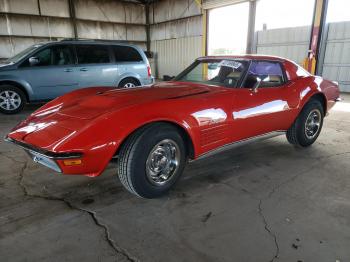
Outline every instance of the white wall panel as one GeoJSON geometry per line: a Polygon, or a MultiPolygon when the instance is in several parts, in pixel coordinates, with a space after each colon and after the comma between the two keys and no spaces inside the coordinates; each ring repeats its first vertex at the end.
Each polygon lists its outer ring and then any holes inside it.
{"type": "Polygon", "coordinates": [[[225,6],[249,1],[250,0],[203,0],[203,8],[205,9],[209,9],[221,7],[225,6]]]}
{"type": "Polygon", "coordinates": [[[70,22],[68,19],[64,19],[51,17],[29,16],[31,17],[22,16],[0,15],[0,22],[3,26],[0,27],[0,34],[6,35],[21,36],[50,37],[48,38],[62,37],[60,38],[68,37],[72,37],[73,35],[70,22]]]}
{"type": "Polygon", "coordinates": [[[124,22],[128,23],[145,24],[145,15],[144,6],[137,4],[129,3],[118,1],[111,0],[107,1],[95,0],[76,0],[75,3],[76,14],[77,18],[78,18],[96,21],[113,22],[124,23],[124,22]]]}
{"type": "MultiPolygon", "coordinates": [[[[5,59],[26,48],[30,45],[39,40],[53,40],[65,38],[74,38],[74,33],[72,23],[70,17],[68,0],[0,0],[0,11],[7,14],[0,14],[0,59],[5,59]]],[[[79,38],[93,39],[122,40],[137,41],[140,45],[145,46],[141,41],[146,42],[145,12],[145,8],[142,4],[126,2],[119,0],[74,0],[75,8],[77,18],[77,29],[79,38]],[[130,22],[135,25],[129,25],[130,22]]]]}
{"type": "Polygon", "coordinates": [[[0,12],[20,13],[25,14],[31,14],[38,15],[39,13],[39,9],[37,4],[37,0],[0,0],[0,12]]]}
{"type": "Polygon", "coordinates": [[[4,37],[0,38],[0,47],[1,45],[0,52],[0,57],[9,57],[16,53],[17,53],[23,50],[29,46],[35,44],[35,43],[44,42],[50,40],[47,38],[39,38],[31,39],[33,38],[13,37],[4,37]]]}
{"type": "Polygon", "coordinates": [[[202,17],[194,17],[170,22],[153,25],[151,28],[151,41],[157,40],[161,40],[175,38],[180,38],[190,36],[198,36],[202,35],[202,17]]]}
{"type": "Polygon", "coordinates": [[[289,28],[277,29],[261,31],[257,32],[257,53],[259,54],[274,55],[284,57],[292,60],[300,64],[301,64],[304,58],[307,57],[311,28],[309,27],[298,27],[294,28],[289,28]]]}
{"type": "Polygon", "coordinates": [[[65,17],[69,17],[69,9],[68,0],[40,0],[40,4],[41,14],[47,16],[54,16],[65,17]]]}
{"type": "Polygon", "coordinates": [[[324,62],[322,75],[330,80],[334,80],[339,82],[341,91],[350,92],[350,22],[341,22],[337,23],[330,23],[328,29],[328,35],[326,44],[326,48],[324,62]]]}
{"type": "Polygon", "coordinates": [[[179,73],[193,62],[197,58],[201,56],[201,46],[202,36],[192,36],[194,37],[189,37],[173,39],[161,40],[153,41],[151,47],[152,51],[154,51],[156,55],[155,58],[155,63],[152,68],[153,74],[160,78],[164,75],[169,75],[173,76],[179,73]]]}
{"type": "Polygon", "coordinates": [[[201,10],[195,0],[176,0],[178,1],[170,0],[161,0],[163,1],[156,2],[153,6],[153,15],[151,15],[151,23],[158,23],[192,16],[199,15],[201,14],[201,10]]]}

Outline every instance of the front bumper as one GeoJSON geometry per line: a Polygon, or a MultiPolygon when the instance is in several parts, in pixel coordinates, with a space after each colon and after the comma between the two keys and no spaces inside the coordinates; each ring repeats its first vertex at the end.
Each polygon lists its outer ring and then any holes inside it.
{"type": "Polygon", "coordinates": [[[33,146],[13,139],[9,137],[5,137],[4,141],[12,143],[19,146],[23,148],[33,160],[35,162],[43,165],[57,172],[62,173],[62,170],[58,164],[56,160],[75,159],[81,158],[83,154],[81,153],[76,152],[72,152],[58,153],[49,151],[39,148],[33,146]]]}

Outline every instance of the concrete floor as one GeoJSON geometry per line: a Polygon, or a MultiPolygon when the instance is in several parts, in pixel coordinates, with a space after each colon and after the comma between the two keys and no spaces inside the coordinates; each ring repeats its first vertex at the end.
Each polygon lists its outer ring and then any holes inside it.
{"type": "MultiPolygon", "coordinates": [[[[261,142],[189,164],[182,179],[171,193],[163,198],[152,200],[139,199],[124,190],[117,178],[115,162],[110,165],[103,175],[97,178],[58,175],[46,168],[33,163],[22,150],[4,142],[0,142],[0,261],[198,261],[350,261],[350,96],[344,96],[345,100],[326,118],[323,131],[317,142],[308,149],[297,149],[288,144],[284,136],[261,142]]],[[[33,110],[33,106],[17,116],[0,116],[0,137],[4,136],[13,126],[33,110]]]]}

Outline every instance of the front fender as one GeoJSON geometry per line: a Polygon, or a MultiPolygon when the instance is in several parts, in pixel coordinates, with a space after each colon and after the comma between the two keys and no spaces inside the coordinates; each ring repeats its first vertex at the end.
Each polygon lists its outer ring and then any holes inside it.
{"type": "Polygon", "coordinates": [[[11,75],[7,74],[2,75],[1,73],[0,76],[0,83],[2,82],[6,82],[10,83],[13,82],[14,84],[19,85],[23,87],[25,92],[27,93],[29,100],[29,101],[33,99],[32,98],[34,94],[32,87],[28,82],[16,76],[11,75]]]}
{"type": "Polygon", "coordinates": [[[57,151],[64,152],[68,150],[73,151],[83,152],[85,160],[85,167],[82,167],[77,170],[73,167],[66,173],[88,174],[91,176],[97,176],[101,174],[128,136],[140,128],[148,124],[158,122],[165,122],[173,124],[184,130],[192,142],[195,156],[199,148],[195,145],[199,145],[194,125],[198,125],[194,119],[184,117],[180,114],[176,114],[176,112],[165,111],[161,114],[155,114],[155,108],[151,109],[148,104],[129,108],[104,114],[94,120],[91,120],[89,124],[80,130],[73,136],[66,141],[55,148],[57,151]]]}

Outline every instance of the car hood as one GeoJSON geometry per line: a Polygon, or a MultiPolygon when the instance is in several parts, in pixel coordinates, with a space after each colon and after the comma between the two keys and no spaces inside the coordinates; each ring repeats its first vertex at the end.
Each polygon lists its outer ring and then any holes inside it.
{"type": "Polygon", "coordinates": [[[167,82],[166,83],[157,84],[150,87],[118,89],[97,92],[88,96],[74,100],[62,106],[62,107],[58,112],[58,114],[85,120],[95,118],[107,112],[116,111],[129,107],[159,100],[170,99],[177,99],[204,94],[210,92],[210,87],[203,85],[191,84],[189,87],[188,83],[167,82]]]}
{"type": "Polygon", "coordinates": [[[13,64],[9,63],[0,63],[0,70],[5,70],[11,68],[13,64]]]}
{"type": "Polygon", "coordinates": [[[183,99],[195,96],[199,96],[206,93],[218,91],[218,87],[211,87],[206,85],[178,82],[167,82],[154,85],[150,87],[120,89],[100,88],[91,88],[84,90],[78,90],[77,93],[72,92],[49,103],[42,108],[33,113],[30,117],[13,129],[9,136],[10,138],[53,151],[60,144],[84,129],[92,123],[91,119],[102,118],[106,114],[142,104],[169,99],[183,99]]]}

